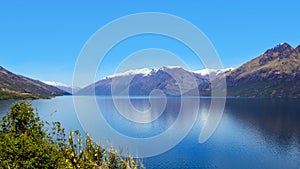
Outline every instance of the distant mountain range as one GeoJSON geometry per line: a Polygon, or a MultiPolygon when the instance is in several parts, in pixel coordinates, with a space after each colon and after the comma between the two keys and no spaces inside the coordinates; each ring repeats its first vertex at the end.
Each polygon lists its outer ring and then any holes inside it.
{"type": "Polygon", "coordinates": [[[29,99],[46,98],[63,95],[69,94],[70,93],[61,90],[53,86],[49,85],[46,84],[40,81],[31,79],[23,76],[21,75],[17,75],[7,70],[0,66],[0,99],[29,99]]]}
{"type": "Polygon", "coordinates": [[[210,84],[207,78],[203,75],[186,70],[180,67],[169,67],[171,66],[157,69],[144,69],[132,70],[122,73],[107,77],[95,83],[80,90],[77,94],[82,95],[91,95],[95,93],[97,95],[111,95],[112,88],[111,87],[115,85],[113,94],[118,95],[127,95],[128,93],[131,95],[149,95],[152,90],[157,89],[163,91],[165,95],[170,95],[175,96],[183,94],[188,95],[193,95],[198,92],[192,92],[193,89],[199,89],[200,95],[209,95],[210,91],[210,84]]]}
{"type": "Polygon", "coordinates": [[[161,68],[155,69],[150,69],[146,68],[134,70],[130,70],[126,72],[116,74],[105,78],[100,80],[94,84],[88,86],[84,88],[75,94],[82,95],[93,95],[94,93],[97,95],[112,95],[112,85],[113,87],[113,95],[149,95],[153,89],[157,89],[162,90],[164,94],[169,96],[190,95],[195,95],[210,96],[210,83],[209,78],[214,79],[227,73],[234,69],[232,68],[225,69],[219,70],[209,69],[205,69],[197,71],[190,71],[180,67],[174,66],[166,66],[161,68]]]}
{"type": "Polygon", "coordinates": [[[220,70],[210,69],[206,69],[195,71],[191,71],[180,67],[172,66],[168,66],[156,69],[149,69],[147,68],[135,70],[131,70],[106,77],[82,89],[55,82],[43,82],[12,73],[0,66],[0,99],[8,99],[45,98],[69,94],[75,91],[77,95],[112,95],[140,95],[159,94],[157,93],[151,93],[154,89],[158,89],[166,95],[172,96],[185,95],[193,95],[210,96],[212,84],[218,84],[221,77],[225,77],[227,82],[227,96],[246,97],[273,97],[296,98],[300,98],[300,45],[295,48],[286,43],[282,43],[266,51],[265,53],[235,69],[229,68],[220,70]]]}
{"type": "Polygon", "coordinates": [[[300,46],[294,48],[286,43],[282,43],[271,49],[268,49],[265,53],[235,69],[232,68],[219,70],[207,69],[196,71],[191,71],[178,67],[165,67],[157,69],[145,69],[131,70],[123,73],[119,73],[105,78],[78,91],[77,95],[91,95],[95,93],[97,95],[111,95],[111,86],[114,85],[113,89],[115,95],[125,95],[129,93],[131,95],[149,95],[152,90],[159,89],[167,95],[195,95],[210,96],[211,82],[214,81],[217,85],[220,78],[226,76],[228,96],[247,97],[300,97],[300,46]],[[197,89],[192,89],[194,84],[190,83],[190,77],[193,76],[196,81],[196,85],[197,89]],[[172,78],[176,76],[176,80],[172,78]],[[179,86],[181,86],[181,90],[180,92],[179,86]],[[129,83],[129,86],[125,83],[129,83]]]}
{"type": "Polygon", "coordinates": [[[58,82],[50,81],[41,81],[44,83],[58,88],[69,93],[73,93],[73,92],[75,93],[79,91],[80,89],[79,87],[75,87],[68,85],[58,82]]]}

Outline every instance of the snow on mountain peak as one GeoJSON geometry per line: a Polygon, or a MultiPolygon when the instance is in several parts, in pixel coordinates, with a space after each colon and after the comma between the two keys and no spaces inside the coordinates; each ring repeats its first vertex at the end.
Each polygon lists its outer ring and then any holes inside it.
{"type": "Polygon", "coordinates": [[[77,91],[81,89],[78,87],[72,87],[74,86],[64,84],[59,82],[51,81],[41,81],[44,83],[48,85],[50,85],[58,88],[69,93],[72,93],[77,91]]]}
{"type": "Polygon", "coordinates": [[[115,73],[117,74],[107,76],[106,78],[110,78],[122,76],[134,75],[143,74],[145,76],[149,75],[150,73],[154,71],[155,72],[159,70],[174,69],[178,69],[182,67],[179,66],[163,66],[165,67],[152,69],[148,68],[144,68],[138,69],[128,70],[125,72],[115,73]]]}
{"type": "Polygon", "coordinates": [[[229,67],[231,68],[217,69],[204,69],[193,71],[187,70],[179,66],[165,66],[161,68],[152,69],[148,68],[137,69],[129,70],[125,72],[116,73],[116,74],[105,77],[107,78],[111,78],[123,76],[131,76],[141,74],[145,76],[146,76],[152,73],[150,72],[155,72],[160,70],[175,69],[183,69],[187,71],[202,75],[203,76],[208,75],[212,73],[216,75],[219,75],[220,73],[224,73],[228,71],[231,71],[235,68],[229,67]]]}
{"type": "Polygon", "coordinates": [[[146,76],[146,75],[150,74],[153,69],[145,68],[141,68],[143,69],[139,69],[129,70],[125,72],[117,73],[113,75],[107,76],[107,78],[111,78],[121,76],[133,75],[142,74],[146,76]]]}
{"type": "Polygon", "coordinates": [[[44,83],[48,85],[55,86],[67,87],[71,87],[72,86],[68,85],[58,82],[52,81],[41,81],[44,83]]]}
{"type": "Polygon", "coordinates": [[[160,69],[176,69],[181,68],[183,67],[177,66],[165,66],[162,68],[160,69]]]}
{"type": "Polygon", "coordinates": [[[212,73],[218,75],[221,73],[228,72],[226,71],[231,71],[235,68],[229,67],[231,68],[217,69],[209,69],[207,68],[199,70],[193,71],[194,73],[199,74],[203,76],[208,75],[212,73]]]}

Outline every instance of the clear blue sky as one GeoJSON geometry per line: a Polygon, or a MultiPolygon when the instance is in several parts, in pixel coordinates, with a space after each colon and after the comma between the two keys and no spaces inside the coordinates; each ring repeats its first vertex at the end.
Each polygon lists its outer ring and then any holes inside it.
{"type": "MultiPolygon", "coordinates": [[[[78,55],[81,49],[90,36],[101,27],[113,20],[126,15],[141,12],[160,12],[173,14],[183,18],[191,22],[204,32],[214,45],[223,63],[224,67],[236,67],[262,53],[268,48],[272,47],[282,42],[286,42],[295,47],[300,43],[300,33],[299,10],[300,2],[296,0],[274,1],[268,1],[254,0],[245,2],[228,0],[226,1],[202,1],[192,0],[188,1],[180,0],[136,0],[116,1],[112,0],[108,1],[89,1],[87,4],[82,1],[71,0],[62,2],[57,0],[45,1],[34,1],[12,0],[10,1],[0,1],[0,56],[1,60],[0,65],[16,73],[40,80],[57,81],[71,85],[74,66],[78,55]]],[[[107,64],[103,67],[107,67],[106,72],[101,72],[99,77],[111,74],[112,70],[109,64],[115,64],[108,57],[107,64]]],[[[161,47],[154,44],[145,45],[145,47],[161,47]]],[[[194,69],[202,68],[196,64],[191,66],[194,69]]],[[[158,37],[149,37],[153,40],[158,37]]]]}

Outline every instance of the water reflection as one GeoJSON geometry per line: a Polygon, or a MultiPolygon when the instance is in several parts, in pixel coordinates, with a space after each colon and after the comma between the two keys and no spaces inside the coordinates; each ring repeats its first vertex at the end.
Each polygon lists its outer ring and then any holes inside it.
{"type": "Polygon", "coordinates": [[[266,141],[270,141],[270,138],[277,142],[278,145],[291,145],[296,141],[300,144],[300,124],[299,126],[300,118],[300,100],[290,99],[233,99],[228,99],[226,107],[226,114],[230,115],[237,120],[251,128],[257,130],[262,133],[266,141]]]}
{"type": "MultiPolygon", "coordinates": [[[[207,118],[210,105],[210,98],[202,98],[200,101],[200,110],[198,116],[197,122],[187,137],[175,147],[167,152],[151,158],[145,158],[143,161],[147,168],[173,168],[177,169],[186,168],[190,169],[197,168],[299,168],[300,164],[300,100],[290,99],[227,99],[225,110],[221,123],[211,138],[205,144],[199,144],[198,138],[204,123],[207,118]]],[[[97,101],[105,120],[116,130],[122,134],[138,138],[145,138],[158,135],[162,133],[170,127],[177,119],[181,102],[179,98],[168,98],[166,108],[159,118],[151,123],[139,124],[133,122],[120,115],[113,103],[111,99],[98,97],[97,101]]],[[[74,130],[78,129],[83,131],[77,118],[73,103],[72,97],[59,97],[49,100],[36,100],[31,102],[37,109],[43,119],[54,121],[61,121],[66,130],[74,130]]],[[[150,104],[147,98],[134,98],[130,101],[137,109],[141,111],[149,108],[150,104]]],[[[8,111],[10,104],[15,101],[0,101],[0,115],[4,115],[8,111]]],[[[180,122],[181,127],[187,126],[191,122],[184,119],[180,122]]],[[[187,117],[191,116],[192,110],[185,109],[183,114],[187,117]]],[[[85,115],[88,116],[91,109],[87,106],[85,115]]],[[[147,146],[151,150],[151,145],[147,146]]],[[[101,127],[102,124],[97,124],[101,127]]]]}
{"type": "Polygon", "coordinates": [[[1,117],[6,114],[9,110],[10,107],[12,103],[17,102],[14,100],[0,100],[0,117],[1,117]]]}
{"type": "MultiPolygon", "coordinates": [[[[161,133],[167,129],[173,124],[177,117],[180,109],[181,104],[180,103],[180,99],[172,99],[167,102],[166,108],[162,114],[154,121],[150,123],[136,123],[122,116],[118,111],[114,105],[114,101],[109,98],[104,99],[98,98],[97,101],[103,115],[105,119],[108,123],[113,128],[119,132],[129,136],[134,137],[144,138],[153,136],[157,135],[161,133]]],[[[136,108],[140,110],[148,109],[150,105],[149,100],[145,98],[141,98],[137,99],[132,97],[131,102],[136,108]]],[[[126,111],[127,107],[123,104],[123,110],[126,111]]],[[[121,98],[118,99],[122,100],[121,98]]]]}

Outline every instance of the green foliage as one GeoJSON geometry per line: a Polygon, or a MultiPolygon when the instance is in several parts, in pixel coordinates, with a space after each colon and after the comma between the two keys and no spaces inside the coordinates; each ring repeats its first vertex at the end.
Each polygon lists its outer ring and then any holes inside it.
{"type": "Polygon", "coordinates": [[[41,121],[38,115],[31,106],[31,105],[25,102],[20,102],[12,105],[10,110],[0,123],[0,168],[59,168],[71,168],[69,169],[86,168],[117,169],[144,168],[142,165],[135,162],[131,156],[123,157],[113,148],[106,149],[93,142],[91,137],[87,135],[83,138],[78,130],[71,132],[67,138],[66,137],[65,130],[59,122],[50,123],[41,121]]]}
{"type": "Polygon", "coordinates": [[[61,156],[58,150],[58,146],[55,144],[50,144],[49,141],[50,138],[44,130],[43,131],[44,123],[40,119],[38,115],[34,113],[34,111],[30,104],[24,102],[12,104],[10,112],[7,115],[3,117],[0,123],[0,165],[4,168],[57,168],[59,164],[60,158],[61,156]]]}
{"type": "Polygon", "coordinates": [[[83,138],[80,134],[78,130],[74,131],[75,132],[70,132],[67,143],[66,147],[63,148],[63,154],[66,158],[66,164],[67,164],[66,168],[97,168],[118,169],[122,168],[127,169],[131,169],[144,168],[141,164],[137,165],[135,161],[129,156],[124,158],[113,148],[107,149],[103,148],[97,144],[94,143],[91,138],[88,134],[83,138]]]}

